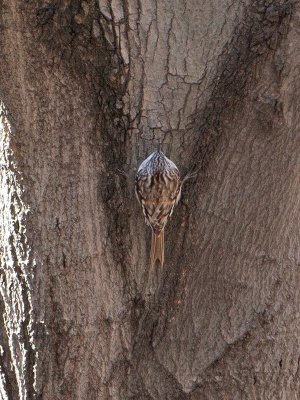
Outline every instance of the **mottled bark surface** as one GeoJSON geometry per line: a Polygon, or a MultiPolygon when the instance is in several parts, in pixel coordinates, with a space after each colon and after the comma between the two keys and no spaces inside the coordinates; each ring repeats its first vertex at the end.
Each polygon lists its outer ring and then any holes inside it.
{"type": "Polygon", "coordinates": [[[278,0],[271,1],[125,0],[74,1],[60,0],[1,0],[0,75],[0,99],[3,103],[1,145],[1,239],[0,399],[30,399],[149,400],[298,399],[300,347],[299,242],[300,169],[299,162],[300,82],[300,10],[298,2],[278,0]],[[133,193],[134,168],[156,147],[157,140],[183,173],[200,168],[199,178],[186,184],[182,198],[166,230],[166,262],[163,269],[151,269],[149,262],[150,233],[133,193]],[[115,173],[118,167],[131,175],[127,180],[115,173]]]}

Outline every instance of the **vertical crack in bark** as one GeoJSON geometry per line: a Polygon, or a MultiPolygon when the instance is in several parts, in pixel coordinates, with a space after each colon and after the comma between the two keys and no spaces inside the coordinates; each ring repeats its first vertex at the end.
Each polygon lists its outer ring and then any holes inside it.
{"type": "Polygon", "coordinates": [[[231,42],[227,43],[220,56],[214,81],[215,83],[210,98],[203,108],[195,112],[191,119],[190,128],[196,132],[198,137],[192,159],[197,160],[197,164],[192,168],[205,170],[214,154],[220,139],[225,118],[238,110],[247,93],[249,83],[255,81],[256,68],[255,63],[260,59],[277,49],[281,41],[286,35],[290,18],[293,10],[294,0],[273,2],[269,5],[260,0],[256,0],[246,11],[246,16],[242,24],[238,24],[233,34],[231,42]]]}
{"type": "Polygon", "coordinates": [[[0,204],[1,218],[0,231],[1,253],[0,289],[1,297],[2,318],[0,324],[2,328],[0,332],[1,348],[0,356],[2,379],[4,375],[2,384],[8,398],[18,398],[24,400],[32,398],[34,391],[34,368],[36,360],[33,332],[33,320],[31,298],[31,285],[33,261],[30,254],[30,249],[26,237],[25,221],[29,211],[22,199],[22,190],[17,171],[12,158],[13,154],[10,148],[10,125],[3,104],[1,104],[0,129],[0,149],[1,179],[0,204]]]}
{"type": "Polygon", "coordinates": [[[131,244],[128,242],[129,236],[129,227],[128,223],[129,217],[124,206],[124,196],[128,197],[127,189],[118,178],[117,169],[123,168],[126,163],[126,153],[127,137],[126,133],[129,127],[129,118],[123,113],[123,109],[118,107],[118,104],[122,104],[122,98],[125,93],[128,81],[127,72],[127,67],[123,62],[121,57],[118,52],[110,54],[110,63],[103,73],[99,83],[101,103],[100,112],[97,127],[97,140],[104,142],[103,148],[104,174],[100,177],[98,187],[98,193],[107,207],[109,223],[108,240],[119,247],[114,247],[112,254],[118,264],[124,266],[124,273],[126,270],[126,261],[127,257],[125,249],[131,248],[131,244]]]}
{"type": "MultiPolygon", "coordinates": [[[[85,173],[95,168],[95,178],[90,185],[84,185],[66,174],[66,180],[71,179],[72,202],[67,203],[71,209],[78,190],[93,191],[98,184],[98,198],[91,202],[93,210],[83,215],[82,222],[92,224],[100,215],[96,213],[98,201],[101,207],[101,228],[100,235],[91,234],[86,241],[103,242],[103,254],[97,255],[95,266],[82,261],[81,256],[90,256],[90,249],[71,242],[81,226],[76,224],[69,213],[64,225],[55,217],[56,228],[61,234],[69,229],[64,238],[58,237],[63,246],[56,246],[56,233],[48,237],[43,245],[37,243],[37,250],[43,252],[53,246],[51,270],[41,272],[41,279],[50,279],[49,292],[36,288],[37,295],[51,293],[45,299],[53,308],[50,339],[46,338],[46,327],[41,327],[40,364],[52,357],[56,359],[47,370],[47,387],[43,392],[43,384],[39,395],[47,398],[80,397],[96,398],[187,399],[191,397],[191,379],[198,376],[199,369],[194,368],[194,354],[180,357],[180,352],[189,347],[180,338],[181,332],[176,333],[176,348],[159,348],[174,341],[169,329],[177,311],[175,302],[179,292],[187,289],[188,296],[197,296],[193,287],[184,288],[184,268],[197,268],[198,259],[184,253],[184,248],[191,249],[188,245],[187,225],[196,226],[189,217],[188,206],[178,209],[169,243],[176,244],[170,255],[170,266],[157,274],[155,293],[148,296],[143,290],[146,286],[138,270],[145,267],[138,251],[133,251],[133,236],[135,220],[133,200],[126,182],[117,176],[116,169],[124,166],[128,160],[138,158],[135,149],[129,141],[129,118],[124,109],[124,95],[134,105],[136,136],[137,148],[142,142],[141,128],[143,122],[148,130],[149,120],[141,118],[144,110],[143,93],[149,85],[144,68],[148,67],[141,48],[152,44],[142,36],[143,17],[149,12],[142,1],[137,0],[136,9],[130,1],[100,0],[109,7],[98,9],[98,2],[48,2],[37,15],[41,31],[40,39],[44,52],[35,54],[26,64],[34,64],[52,80],[53,76],[38,61],[57,56],[55,63],[67,69],[58,74],[57,81],[43,88],[59,90],[52,92],[55,116],[46,120],[52,124],[50,129],[42,128],[46,145],[53,143],[49,138],[54,130],[62,129],[57,141],[70,134],[59,107],[67,104],[70,96],[83,98],[82,109],[86,108],[91,115],[92,127],[72,127],[72,140],[82,145],[80,138],[84,135],[92,144],[85,153],[89,156],[97,155],[97,161],[86,162],[85,173]],[[122,26],[127,28],[131,42],[123,45],[132,46],[134,71],[129,82],[126,54],[122,52],[122,26]],[[61,77],[73,73],[80,85],[77,89],[61,77]],[[129,28],[129,21],[133,14],[137,10],[137,25],[129,28]],[[137,86],[136,95],[129,96],[128,83],[137,86]],[[94,276],[98,279],[100,270],[104,272],[94,292],[94,276]],[[61,93],[62,85],[69,86],[70,90],[61,93]],[[100,293],[105,284],[109,290],[103,291],[109,299],[100,293]],[[57,264],[63,263],[63,274],[57,264]],[[90,35],[91,31],[96,39],[96,45],[90,35]],[[118,19],[119,11],[123,12],[122,19],[118,19]],[[62,255],[57,262],[56,252],[62,255]],[[69,289],[65,298],[62,292],[69,289]],[[101,307],[105,310],[98,314],[101,307]],[[56,116],[62,123],[57,123],[56,116]]],[[[8,325],[9,318],[0,319],[1,344],[0,353],[0,369],[5,376],[2,386],[8,397],[27,399],[33,396],[35,352],[31,332],[32,324],[30,290],[30,254],[24,228],[27,210],[22,200],[22,193],[6,142],[4,143],[2,179],[5,197],[2,207],[6,219],[0,228],[7,241],[2,255],[1,288],[3,315],[9,315],[12,322],[8,325]],[[11,364],[14,359],[21,363],[11,364]]],[[[195,134],[192,139],[199,139],[195,154],[195,162],[200,160],[203,170],[207,166],[220,138],[224,120],[224,110],[228,110],[242,99],[256,59],[272,52],[281,29],[282,20],[289,14],[289,7],[280,2],[273,2],[271,7],[279,7],[279,12],[274,14],[262,3],[257,1],[253,5],[243,28],[238,28],[233,34],[235,38],[225,47],[219,63],[210,100],[194,119],[195,134]],[[261,28],[260,23],[266,15],[267,22],[261,28]]],[[[62,172],[59,157],[49,152],[49,162],[59,164],[53,171],[54,178],[61,182],[58,175],[62,172]]],[[[36,42],[24,28],[26,21],[18,32],[25,32],[24,38],[30,50],[36,42]]],[[[199,83],[190,83],[182,108],[189,110],[187,97],[199,83]]],[[[69,150],[71,159],[78,154],[62,144],[59,150],[63,158],[69,150]]],[[[155,0],[156,18],[151,19],[147,31],[147,36],[157,23],[158,5],[155,0]]],[[[37,96],[35,104],[43,114],[49,108],[37,96]]],[[[178,328],[189,329],[190,309],[178,328]]],[[[56,206],[53,201],[45,196],[44,210],[56,206]]],[[[68,165],[72,173],[78,174],[77,159],[68,165]]],[[[195,351],[202,347],[194,327],[195,351]]],[[[43,153],[41,144],[34,147],[37,159],[43,153]]],[[[166,112],[165,102],[170,94],[161,95],[161,104],[166,112]]],[[[34,175],[40,169],[41,164],[37,163],[30,168],[34,175]]],[[[187,142],[186,132],[179,131],[181,143],[187,142]]],[[[34,2],[29,2],[33,8],[24,3],[24,11],[35,9],[34,2]]],[[[44,380],[41,364],[37,381],[44,380]]],[[[41,212],[45,224],[44,228],[50,232],[47,219],[41,212]]],[[[157,52],[159,29],[152,56],[157,52]]],[[[177,92],[170,86],[171,97],[175,98],[177,92]]],[[[45,101],[40,88],[33,88],[45,101]]],[[[29,148],[31,137],[22,142],[29,148]]],[[[170,72],[167,78],[178,85],[170,72]]],[[[37,85],[43,81],[43,76],[34,80],[37,85]]],[[[81,202],[76,213],[80,214],[83,209],[81,202]]],[[[68,117],[75,117],[66,106],[68,117]]],[[[170,27],[167,46],[171,46],[170,27]]],[[[37,128],[35,135],[38,142],[40,133],[37,128]]],[[[33,115],[33,124],[40,120],[33,115]]],[[[153,114],[155,122],[161,115],[153,114]]],[[[52,194],[56,197],[54,181],[52,194]]],[[[167,64],[171,63],[169,50],[167,64]]],[[[89,125],[89,116],[83,120],[89,125]]],[[[29,93],[25,84],[24,93],[29,93]]]]}

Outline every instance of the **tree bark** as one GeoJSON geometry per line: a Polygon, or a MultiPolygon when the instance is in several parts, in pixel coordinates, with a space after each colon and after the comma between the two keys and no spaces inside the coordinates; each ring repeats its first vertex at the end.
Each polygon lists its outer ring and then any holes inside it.
{"type": "Polygon", "coordinates": [[[299,73],[300,11],[298,2],[286,0],[263,1],[133,0],[27,0],[1,0],[0,87],[2,106],[1,155],[1,239],[0,400],[59,399],[149,400],[298,399],[300,347],[299,244],[300,165],[299,161],[300,87],[299,73]],[[184,185],[182,198],[166,228],[164,269],[149,268],[150,233],[134,195],[133,184],[136,167],[156,146],[161,141],[163,150],[179,167],[182,175],[190,171],[199,171],[198,177],[184,185]],[[117,173],[122,168],[128,175],[127,180],[117,173]]]}

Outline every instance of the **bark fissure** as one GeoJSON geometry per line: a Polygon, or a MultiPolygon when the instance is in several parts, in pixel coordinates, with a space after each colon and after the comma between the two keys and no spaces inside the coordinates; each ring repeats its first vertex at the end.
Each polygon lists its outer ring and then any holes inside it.
{"type": "Polygon", "coordinates": [[[1,390],[11,399],[171,399],[262,399],[286,398],[296,400],[299,392],[299,274],[297,269],[299,241],[297,218],[299,207],[299,155],[297,150],[299,118],[299,80],[297,75],[299,30],[299,6],[293,1],[256,1],[138,0],[39,1],[1,0],[0,90],[10,112],[11,131],[5,130],[1,169],[2,201],[1,206],[1,277],[0,362],[1,390]],[[160,141],[164,151],[179,166],[182,173],[199,171],[198,177],[185,183],[181,200],[166,228],[166,263],[163,269],[151,268],[149,261],[150,230],[145,224],[141,209],[134,196],[134,177],[137,166],[156,146],[160,141]]]}
{"type": "Polygon", "coordinates": [[[278,2],[270,5],[257,1],[245,10],[245,19],[235,27],[232,40],[223,48],[217,64],[217,73],[214,79],[216,83],[212,90],[211,95],[203,110],[196,110],[190,124],[190,129],[195,130],[198,137],[198,145],[191,158],[198,161],[191,169],[198,170],[205,170],[213,157],[219,141],[231,115],[240,110],[249,90],[249,85],[253,85],[257,78],[256,67],[260,60],[262,62],[279,47],[282,39],[286,37],[293,8],[294,1],[278,2]],[[274,13],[274,18],[265,18],[263,16],[274,13]]]}

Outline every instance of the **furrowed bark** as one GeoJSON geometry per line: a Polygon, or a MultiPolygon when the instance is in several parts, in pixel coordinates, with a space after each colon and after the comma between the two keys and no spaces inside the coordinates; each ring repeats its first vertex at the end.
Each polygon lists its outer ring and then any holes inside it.
{"type": "Polygon", "coordinates": [[[291,1],[158,1],[113,0],[109,1],[40,1],[1,0],[0,73],[0,99],[3,103],[1,143],[1,245],[0,392],[3,399],[191,399],[297,399],[299,391],[299,222],[299,83],[297,67],[299,63],[299,4],[291,1]],[[150,268],[149,256],[151,236],[134,195],[133,184],[136,167],[159,143],[183,173],[200,170],[198,177],[185,183],[182,199],[165,229],[165,268],[150,268]],[[118,176],[117,169],[125,170],[128,179],[118,176]]]}

